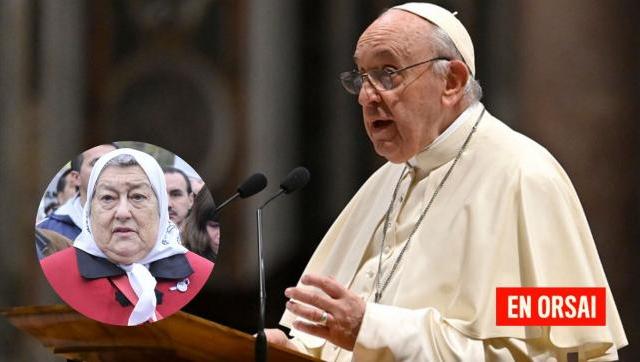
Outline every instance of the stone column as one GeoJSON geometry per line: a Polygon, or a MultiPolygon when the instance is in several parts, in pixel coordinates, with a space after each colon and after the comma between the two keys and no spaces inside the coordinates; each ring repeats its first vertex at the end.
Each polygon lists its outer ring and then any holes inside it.
{"type": "Polygon", "coordinates": [[[39,163],[42,174],[39,181],[45,185],[60,167],[81,151],[84,145],[82,141],[84,126],[85,77],[84,72],[85,49],[84,45],[85,37],[85,3],[81,1],[62,2],[54,0],[45,0],[41,2],[40,49],[40,82],[41,106],[38,129],[38,137],[41,141],[39,157],[39,163]]]}
{"type": "MultiPolygon", "coordinates": [[[[242,268],[235,273],[239,277],[237,287],[254,287],[257,283],[257,255],[255,211],[268,195],[278,190],[280,182],[292,168],[298,165],[300,151],[296,139],[297,128],[304,120],[298,119],[297,68],[299,63],[296,15],[299,2],[293,0],[249,0],[247,4],[248,12],[248,33],[246,66],[247,106],[247,134],[245,140],[247,155],[246,174],[259,171],[265,173],[269,180],[267,190],[259,195],[243,202],[244,231],[241,239],[233,241],[243,245],[244,253],[235,255],[242,268]]],[[[288,245],[301,241],[295,239],[297,232],[297,210],[293,194],[276,201],[264,212],[264,231],[266,266],[268,270],[273,270],[273,265],[289,258],[288,245]]]]}

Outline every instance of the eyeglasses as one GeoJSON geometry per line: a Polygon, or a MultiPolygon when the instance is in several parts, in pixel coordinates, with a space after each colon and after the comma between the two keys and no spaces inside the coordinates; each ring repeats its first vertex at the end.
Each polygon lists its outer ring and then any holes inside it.
{"type": "Polygon", "coordinates": [[[393,81],[393,76],[398,73],[414,67],[434,61],[441,60],[445,60],[449,61],[450,59],[446,57],[438,57],[413,64],[397,70],[383,69],[379,69],[371,70],[366,73],[361,73],[356,70],[341,73],[339,76],[341,83],[345,90],[351,94],[358,95],[363,85],[365,77],[369,79],[369,82],[379,91],[391,90],[397,86],[393,81]]]}

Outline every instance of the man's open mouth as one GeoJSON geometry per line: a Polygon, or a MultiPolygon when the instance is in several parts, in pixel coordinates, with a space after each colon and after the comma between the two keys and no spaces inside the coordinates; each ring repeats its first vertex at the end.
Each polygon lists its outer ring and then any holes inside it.
{"type": "Polygon", "coordinates": [[[390,125],[393,121],[392,120],[388,120],[380,119],[381,120],[376,120],[372,122],[372,125],[374,129],[381,129],[385,128],[390,125]]]}

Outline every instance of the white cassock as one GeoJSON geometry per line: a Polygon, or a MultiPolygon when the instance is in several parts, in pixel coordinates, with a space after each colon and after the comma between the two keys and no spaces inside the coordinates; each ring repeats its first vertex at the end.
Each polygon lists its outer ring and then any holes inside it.
{"type": "MultiPolygon", "coordinates": [[[[521,360],[566,360],[567,353],[578,353],[579,360],[611,360],[617,358],[617,350],[628,343],[585,216],[575,191],[567,175],[550,153],[532,140],[514,131],[486,111],[467,147],[417,230],[379,303],[374,303],[375,284],[385,214],[403,169],[408,168],[398,186],[383,249],[382,273],[384,281],[427,203],[440,183],[483,110],[482,104],[476,103],[467,109],[433,144],[404,164],[387,163],[372,175],[344,209],[317,248],[304,272],[331,276],[367,301],[366,310],[353,353],[339,348],[326,341],[294,330],[294,343],[304,351],[327,360],[386,361],[521,360]],[[495,287],[520,287],[607,287],[607,326],[568,327],[496,326],[495,287]]],[[[290,328],[295,316],[286,310],[280,324],[290,328]]]]}

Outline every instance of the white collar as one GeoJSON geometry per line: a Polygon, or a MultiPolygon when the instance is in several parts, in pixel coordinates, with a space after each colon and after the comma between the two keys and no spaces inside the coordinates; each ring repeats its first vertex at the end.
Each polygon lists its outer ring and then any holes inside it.
{"type": "Polygon", "coordinates": [[[475,102],[464,110],[445,131],[436,138],[427,148],[434,147],[443,141],[456,130],[466,121],[471,118],[471,114],[475,112],[473,111],[481,106],[481,102],[475,102]]]}
{"type": "Polygon", "coordinates": [[[455,157],[467,136],[473,125],[473,120],[481,115],[484,107],[480,102],[476,102],[461,113],[451,125],[433,142],[406,162],[409,167],[416,172],[416,176],[420,179],[427,176],[432,170],[450,161],[455,157]]]}
{"type": "Polygon", "coordinates": [[[55,214],[65,216],[69,216],[73,222],[78,228],[82,229],[83,212],[83,208],[80,200],[80,196],[78,193],[76,196],[68,200],[61,206],[55,211],[55,214]]]}

